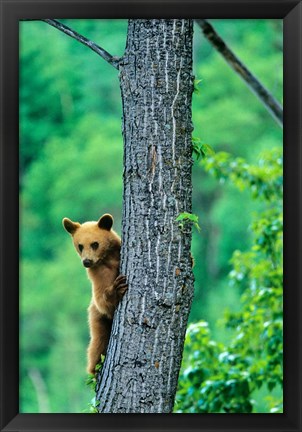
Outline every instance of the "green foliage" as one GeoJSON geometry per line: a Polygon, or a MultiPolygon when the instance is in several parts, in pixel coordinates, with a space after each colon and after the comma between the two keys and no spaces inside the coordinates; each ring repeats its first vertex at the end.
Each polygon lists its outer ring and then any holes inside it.
{"type": "MultiPolygon", "coordinates": [[[[227,306],[237,309],[239,293],[225,286],[224,280],[231,269],[229,259],[235,249],[244,250],[252,245],[252,232],[247,230],[253,212],[258,211],[261,206],[257,199],[252,199],[248,190],[237,190],[221,179],[219,183],[201,169],[197,163],[193,163],[193,213],[199,216],[202,233],[198,237],[193,235],[192,250],[196,263],[194,268],[195,280],[195,295],[190,316],[192,322],[204,319],[210,323],[212,335],[220,340],[229,341],[229,334],[218,323],[219,312],[227,306]]],[[[208,41],[200,37],[200,28],[196,25],[194,44],[194,75],[202,79],[202,94],[198,97],[193,97],[193,112],[194,136],[199,136],[217,152],[231,152],[236,158],[241,157],[254,166],[257,162],[258,154],[263,150],[282,147],[282,131],[242,80],[234,73],[208,41]]],[[[282,20],[241,20],[211,20],[218,32],[249,69],[260,79],[281,103],[282,100],[282,20]]]]}
{"type": "Polygon", "coordinates": [[[232,413],[237,412],[244,413],[248,413],[252,411],[252,403],[250,399],[250,379],[248,373],[245,371],[243,359],[238,355],[226,350],[224,346],[211,340],[207,323],[202,321],[201,322],[190,325],[187,331],[185,346],[184,362],[183,362],[177,397],[176,412],[199,413],[216,413],[223,412],[232,413]]]}
{"type": "Polygon", "coordinates": [[[95,391],[96,385],[96,379],[94,374],[89,374],[87,377],[86,381],[86,385],[94,391],[95,391]]]}
{"type": "Polygon", "coordinates": [[[222,182],[228,179],[240,190],[244,190],[248,186],[252,192],[253,198],[258,198],[273,201],[282,197],[283,177],[283,158],[279,148],[273,149],[275,150],[263,152],[258,161],[257,165],[249,166],[243,158],[234,158],[229,154],[225,152],[221,152],[208,158],[202,162],[206,170],[218,178],[222,182]]]}
{"type": "MultiPolygon", "coordinates": [[[[96,378],[94,374],[88,374],[86,381],[86,385],[94,391],[95,391],[96,387],[96,382],[97,384],[96,378]]],[[[95,369],[98,374],[101,370],[105,360],[105,356],[103,355],[101,355],[101,359],[99,363],[96,365],[95,369]]]]}
{"type": "MultiPolygon", "coordinates": [[[[93,374],[88,374],[87,378],[86,379],[86,384],[92,391],[94,395],[91,401],[88,405],[88,409],[87,409],[82,412],[87,413],[98,413],[98,406],[100,402],[96,400],[95,392],[96,390],[97,380],[95,375],[93,374]]],[[[98,374],[101,370],[105,360],[105,356],[101,354],[101,359],[99,363],[96,366],[96,371],[98,374]]]]}
{"type": "Polygon", "coordinates": [[[186,224],[190,223],[191,224],[196,228],[199,233],[201,229],[198,222],[198,217],[197,215],[186,212],[181,212],[175,220],[180,223],[179,224],[179,226],[180,230],[184,230],[186,224]]]}
{"type": "MultiPolygon", "coordinates": [[[[258,166],[250,165],[241,159],[234,159],[226,153],[217,154],[211,159],[206,159],[203,163],[208,171],[224,181],[229,180],[239,189],[250,188],[254,197],[263,201],[264,207],[251,224],[251,230],[253,234],[253,246],[245,252],[234,251],[231,261],[233,268],[229,275],[231,288],[241,291],[241,309],[237,312],[227,311],[224,318],[226,328],[233,329],[233,336],[227,349],[223,344],[211,341],[207,323],[203,321],[189,326],[186,337],[185,350],[178,390],[176,412],[243,413],[257,412],[257,406],[252,393],[265,386],[269,392],[276,388],[281,389],[283,380],[283,326],[282,301],[283,297],[282,248],[282,176],[281,151],[275,149],[260,156],[258,166]]],[[[270,402],[270,413],[282,412],[282,402],[271,397],[270,402]]]]}
{"type": "Polygon", "coordinates": [[[193,92],[197,94],[200,94],[200,91],[199,86],[202,81],[202,79],[196,79],[195,77],[193,85],[193,92]]]}
{"type": "Polygon", "coordinates": [[[192,144],[193,154],[195,155],[197,162],[200,158],[204,158],[208,156],[212,156],[214,154],[214,150],[207,144],[203,143],[202,144],[199,138],[194,138],[193,136],[192,140],[192,144]]]}
{"type": "Polygon", "coordinates": [[[88,404],[88,408],[82,411],[83,413],[94,414],[98,413],[98,407],[100,403],[100,401],[97,401],[95,396],[90,400],[92,401],[88,404]]]}

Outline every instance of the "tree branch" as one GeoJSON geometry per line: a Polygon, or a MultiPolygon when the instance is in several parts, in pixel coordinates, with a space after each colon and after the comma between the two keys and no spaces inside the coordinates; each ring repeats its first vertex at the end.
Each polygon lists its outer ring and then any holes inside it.
{"type": "Polygon", "coordinates": [[[120,59],[119,57],[115,57],[99,46],[95,43],[86,38],[62,23],[56,20],[52,19],[43,19],[41,20],[54,27],[71,37],[75,39],[89,48],[100,56],[116,69],[119,69],[119,63],[120,59]]]}
{"type": "Polygon", "coordinates": [[[203,19],[197,19],[195,20],[202,30],[204,35],[209,41],[220,53],[232,68],[247,84],[254,92],[282,128],[283,126],[283,108],[279,103],[272,95],[246,67],[230,49],[208,21],[203,19]]]}

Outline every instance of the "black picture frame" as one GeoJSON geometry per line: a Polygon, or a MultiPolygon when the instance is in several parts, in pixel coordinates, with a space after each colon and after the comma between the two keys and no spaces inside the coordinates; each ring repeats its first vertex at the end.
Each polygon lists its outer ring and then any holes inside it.
{"type": "Polygon", "coordinates": [[[301,262],[301,58],[302,49],[301,18],[302,6],[299,0],[240,0],[176,1],[172,0],[144,1],[113,0],[109,1],[71,0],[56,1],[0,0],[1,6],[1,214],[0,236],[1,244],[1,421],[1,431],[93,431],[205,431],[301,431],[301,359],[301,271],[299,267],[301,262]],[[284,301],[285,314],[284,327],[285,356],[284,414],[279,414],[132,414],[19,414],[19,337],[19,296],[18,292],[19,272],[19,210],[18,191],[19,187],[18,166],[18,44],[19,19],[63,18],[138,18],[276,18],[284,20],[284,145],[285,167],[284,171],[285,193],[284,207],[285,225],[284,254],[284,280],[285,284],[284,301]]]}

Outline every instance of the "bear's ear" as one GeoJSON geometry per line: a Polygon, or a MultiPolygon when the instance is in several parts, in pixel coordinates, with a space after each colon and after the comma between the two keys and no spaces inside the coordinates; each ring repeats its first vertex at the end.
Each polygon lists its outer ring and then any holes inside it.
{"type": "Polygon", "coordinates": [[[78,222],[74,222],[67,218],[64,218],[62,221],[62,223],[66,231],[70,233],[72,235],[74,234],[76,230],[80,227],[80,224],[78,222]]]}
{"type": "Polygon", "coordinates": [[[104,229],[110,231],[111,228],[113,224],[113,217],[109,214],[104,214],[98,221],[97,223],[99,228],[104,229]]]}

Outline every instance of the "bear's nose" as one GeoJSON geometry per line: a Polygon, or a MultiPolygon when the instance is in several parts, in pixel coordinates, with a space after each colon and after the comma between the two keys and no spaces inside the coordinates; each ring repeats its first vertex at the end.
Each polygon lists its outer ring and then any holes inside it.
{"type": "Polygon", "coordinates": [[[88,259],[84,259],[83,261],[83,265],[87,268],[91,267],[92,265],[92,260],[88,259]]]}

